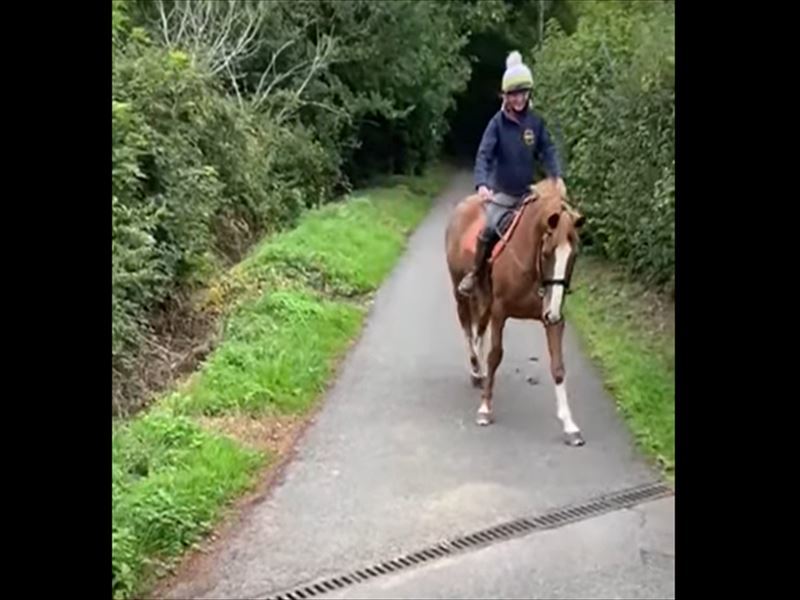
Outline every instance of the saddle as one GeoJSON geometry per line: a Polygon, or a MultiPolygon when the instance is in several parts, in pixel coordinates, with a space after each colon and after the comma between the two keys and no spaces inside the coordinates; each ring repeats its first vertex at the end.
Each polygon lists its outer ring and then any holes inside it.
{"type": "MultiPolygon", "coordinates": [[[[531,194],[526,197],[521,204],[515,211],[511,222],[505,230],[501,233],[500,238],[493,248],[489,261],[490,264],[495,262],[511,239],[518,223],[527,206],[537,199],[536,190],[532,190],[531,194]]],[[[486,225],[486,212],[482,210],[479,216],[469,227],[466,231],[462,241],[464,250],[475,252],[477,245],[477,238],[486,225]]],[[[482,205],[488,201],[483,200],[482,205]]]]}

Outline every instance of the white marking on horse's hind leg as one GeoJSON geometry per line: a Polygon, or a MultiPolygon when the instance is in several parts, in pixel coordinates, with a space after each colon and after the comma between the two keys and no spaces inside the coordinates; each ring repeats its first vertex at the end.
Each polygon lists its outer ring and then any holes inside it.
{"type": "Polygon", "coordinates": [[[478,326],[476,322],[473,322],[471,326],[471,333],[470,342],[472,355],[475,356],[477,363],[477,371],[473,374],[477,377],[480,377],[483,371],[481,364],[481,356],[480,339],[478,335],[478,326]]]}
{"type": "Polygon", "coordinates": [[[469,369],[471,377],[480,377],[481,373],[481,367],[475,343],[475,327],[468,325],[463,328],[464,332],[464,339],[467,343],[467,355],[469,358],[469,369]]]}
{"type": "Polygon", "coordinates": [[[562,421],[563,427],[565,433],[575,433],[580,430],[573,420],[568,402],[566,388],[566,382],[564,379],[561,383],[556,384],[557,412],[558,418],[562,421]]]}
{"type": "Polygon", "coordinates": [[[482,377],[488,377],[488,353],[490,352],[492,344],[491,326],[489,324],[480,339],[480,344],[479,363],[481,370],[482,377]]]}
{"type": "MultiPolygon", "coordinates": [[[[567,264],[571,253],[571,246],[569,242],[565,242],[556,248],[555,253],[555,261],[553,279],[562,280],[565,278],[567,264]]],[[[553,286],[549,309],[551,317],[554,321],[558,321],[560,318],[564,293],[564,285],[557,284],[553,286]]]]}
{"type": "Polygon", "coordinates": [[[478,357],[475,351],[475,345],[473,339],[472,329],[466,326],[464,329],[467,351],[470,367],[470,373],[472,377],[480,377],[480,366],[478,362],[478,357]],[[477,367],[473,366],[473,363],[477,363],[477,367]]]}

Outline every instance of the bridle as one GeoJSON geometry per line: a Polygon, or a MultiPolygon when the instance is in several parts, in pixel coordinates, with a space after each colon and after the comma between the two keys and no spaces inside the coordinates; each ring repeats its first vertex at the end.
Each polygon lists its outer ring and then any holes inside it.
{"type": "MultiPolygon", "coordinates": [[[[538,294],[543,301],[547,292],[547,288],[559,285],[564,288],[564,296],[562,296],[562,305],[566,295],[571,294],[570,281],[572,273],[572,269],[568,266],[566,270],[566,277],[562,278],[544,278],[544,267],[543,262],[544,252],[540,247],[539,256],[539,272],[542,276],[539,287],[538,294]]],[[[559,320],[546,323],[547,326],[553,326],[561,324],[565,320],[563,309],[559,313],[559,320]]],[[[543,239],[543,245],[545,243],[543,239]]]]}
{"type": "MultiPolygon", "coordinates": [[[[543,265],[544,256],[543,247],[547,240],[546,237],[542,240],[542,246],[539,250],[538,265],[541,278],[538,293],[541,298],[544,298],[548,287],[560,285],[564,288],[565,295],[573,293],[570,286],[571,282],[572,270],[569,266],[566,270],[566,277],[562,278],[544,278],[544,263],[543,265]]],[[[572,210],[569,205],[562,201],[562,212],[567,212],[572,210]]]]}
{"type": "MultiPolygon", "coordinates": [[[[568,268],[566,272],[567,276],[563,278],[544,278],[540,280],[539,285],[538,294],[541,299],[545,297],[547,288],[558,285],[563,286],[565,295],[573,293],[570,286],[572,273],[572,269],[568,268]]],[[[546,242],[546,238],[544,238],[541,243],[538,254],[538,271],[543,277],[544,271],[544,267],[543,263],[544,257],[543,247],[546,242]]],[[[536,189],[532,187],[531,192],[523,201],[523,205],[534,202],[538,197],[536,189]]],[[[571,214],[575,214],[574,210],[566,201],[562,200],[562,212],[568,212],[571,214]]],[[[513,249],[509,248],[517,263],[521,264],[520,260],[513,251],[513,249]]]]}
{"type": "Polygon", "coordinates": [[[546,288],[549,286],[559,285],[563,286],[566,294],[571,294],[572,292],[570,287],[570,283],[568,279],[545,279],[540,282],[539,295],[543,298],[546,294],[546,288]]]}
{"type": "MultiPolygon", "coordinates": [[[[544,298],[548,287],[559,285],[563,286],[566,295],[571,293],[570,283],[571,277],[571,270],[569,270],[569,276],[564,278],[544,278],[540,280],[540,283],[538,293],[541,298],[544,298]]],[[[544,272],[543,257],[544,253],[540,249],[539,256],[539,271],[542,275],[544,272]]]]}

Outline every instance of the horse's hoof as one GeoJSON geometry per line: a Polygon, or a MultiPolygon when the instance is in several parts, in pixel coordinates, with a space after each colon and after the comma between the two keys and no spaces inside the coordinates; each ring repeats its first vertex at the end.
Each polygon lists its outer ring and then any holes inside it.
{"type": "Polygon", "coordinates": [[[582,436],[580,432],[564,433],[564,441],[566,445],[573,447],[577,447],[585,445],[585,441],[582,436]]]}
{"type": "Polygon", "coordinates": [[[477,375],[471,374],[471,382],[474,387],[479,388],[482,386],[483,382],[483,377],[479,375],[477,375]]]}
{"type": "Polygon", "coordinates": [[[493,421],[491,413],[478,413],[476,421],[477,426],[486,426],[490,425],[493,421]]]}

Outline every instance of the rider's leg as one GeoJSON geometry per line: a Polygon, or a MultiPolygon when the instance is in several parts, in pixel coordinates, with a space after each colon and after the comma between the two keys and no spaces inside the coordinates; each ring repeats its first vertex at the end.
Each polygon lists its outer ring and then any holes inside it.
{"type": "Polygon", "coordinates": [[[471,295],[474,290],[475,285],[484,275],[492,250],[498,239],[498,237],[492,226],[486,226],[478,237],[473,269],[463,278],[458,287],[458,292],[463,295],[471,295]]]}

